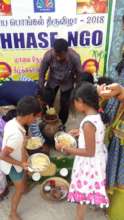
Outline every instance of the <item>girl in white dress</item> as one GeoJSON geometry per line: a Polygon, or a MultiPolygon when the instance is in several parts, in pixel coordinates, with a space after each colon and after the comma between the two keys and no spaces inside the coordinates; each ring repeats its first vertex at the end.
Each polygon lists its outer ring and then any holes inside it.
{"type": "Polygon", "coordinates": [[[99,98],[96,89],[92,84],[88,83],[83,83],[80,87],[75,90],[73,98],[74,105],[77,110],[86,115],[83,119],[80,124],[80,129],[73,129],[70,133],[75,136],[79,136],[78,141],[78,148],[68,148],[58,143],[56,146],[57,149],[76,156],[74,162],[72,173],[72,177],[68,197],[68,201],[77,203],[76,220],[84,220],[87,205],[94,205],[98,206],[102,208],[107,207],[109,203],[105,188],[106,182],[106,168],[107,152],[106,148],[104,144],[104,138],[105,128],[101,116],[98,112],[99,106],[99,98]]]}

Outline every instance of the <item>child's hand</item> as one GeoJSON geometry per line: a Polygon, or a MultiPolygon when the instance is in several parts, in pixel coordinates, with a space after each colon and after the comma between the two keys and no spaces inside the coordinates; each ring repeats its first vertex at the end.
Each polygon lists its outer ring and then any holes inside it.
{"type": "Polygon", "coordinates": [[[56,144],[55,142],[55,147],[58,151],[62,151],[63,147],[63,145],[61,143],[57,142],[56,144]]]}
{"type": "Polygon", "coordinates": [[[105,88],[106,84],[105,83],[101,85],[97,85],[97,92],[100,97],[105,88]]]}
{"type": "Polygon", "coordinates": [[[56,142],[55,147],[56,149],[61,152],[65,154],[63,155],[69,155],[69,151],[67,150],[70,148],[66,148],[68,147],[61,145],[63,144],[57,143],[56,142]]]}
{"type": "Polygon", "coordinates": [[[69,131],[69,134],[75,137],[79,136],[79,129],[73,129],[69,131]]]}
{"type": "Polygon", "coordinates": [[[121,93],[122,92],[122,88],[119,84],[115,83],[113,83],[109,85],[103,85],[105,86],[102,85],[98,88],[100,88],[99,92],[100,90],[99,94],[100,96],[106,99],[112,98],[113,97],[117,97],[118,99],[118,97],[121,93]]]}
{"type": "Polygon", "coordinates": [[[22,168],[27,171],[28,169],[28,162],[22,162],[22,168]]]}

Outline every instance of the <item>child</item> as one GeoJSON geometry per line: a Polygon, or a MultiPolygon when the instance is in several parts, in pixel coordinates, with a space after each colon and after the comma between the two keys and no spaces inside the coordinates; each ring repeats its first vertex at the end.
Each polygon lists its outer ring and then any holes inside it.
{"type": "Polygon", "coordinates": [[[5,126],[3,140],[2,146],[1,161],[1,168],[4,173],[9,176],[13,183],[15,187],[15,192],[12,198],[11,205],[10,220],[20,220],[20,218],[17,213],[17,209],[20,202],[20,200],[25,189],[25,185],[24,170],[27,169],[27,159],[26,154],[24,148],[25,139],[25,135],[26,131],[25,132],[24,126],[30,125],[30,124],[34,122],[39,115],[41,108],[40,110],[40,105],[38,101],[33,97],[32,96],[29,96],[22,98],[17,105],[17,114],[16,118],[13,119],[8,122],[5,126]]]}
{"type": "MultiPolygon", "coordinates": [[[[8,111],[5,116],[0,117],[0,150],[1,152],[2,142],[3,136],[5,124],[10,120],[16,116],[16,110],[14,109],[12,109],[8,111]]],[[[8,193],[9,192],[7,184],[6,176],[0,169],[0,201],[4,199],[4,198],[8,193]]]]}
{"type": "Polygon", "coordinates": [[[2,146],[2,141],[4,129],[6,123],[3,119],[3,117],[0,117],[0,150],[2,146]]]}
{"type": "Polygon", "coordinates": [[[0,149],[2,146],[2,141],[3,137],[4,129],[6,122],[7,122],[13,118],[16,117],[16,109],[12,109],[10,110],[4,115],[0,117],[0,149]]]}
{"type": "Polygon", "coordinates": [[[98,95],[96,89],[92,84],[88,83],[83,84],[76,89],[73,95],[73,100],[75,108],[80,112],[86,114],[80,125],[79,130],[73,130],[69,132],[75,136],[79,135],[78,144],[78,148],[68,148],[59,144],[56,145],[56,148],[65,152],[76,156],[73,167],[72,176],[68,197],[68,201],[77,203],[76,220],[84,220],[86,210],[86,206],[91,204],[96,205],[100,207],[108,207],[108,200],[105,189],[106,174],[105,176],[106,166],[107,152],[106,148],[104,144],[104,134],[105,128],[103,123],[101,117],[98,112],[99,106],[99,100],[98,95]]]}
{"type": "Polygon", "coordinates": [[[44,143],[41,150],[40,151],[41,153],[45,153],[45,154],[49,155],[50,151],[51,142],[48,139],[43,133],[42,128],[43,130],[43,118],[45,114],[47,109],[46,107],[46,103],[44,101],[44,95],[42,91],[39,91],[37,95],[35,96],[39,103],[40,103],[41,109],[41,114],[39,118],[34,122],[28,126],[28,135],[34,137],[40,137],[43,141],[44,139],[44,143]]]}
{"type": "Polygon", "coordinates": [[[7,195],[9,191],[8,190],[6,176],[0,169],[0,201],[2,201],[3,200],[6,195],[7,197],[7,195]]]}

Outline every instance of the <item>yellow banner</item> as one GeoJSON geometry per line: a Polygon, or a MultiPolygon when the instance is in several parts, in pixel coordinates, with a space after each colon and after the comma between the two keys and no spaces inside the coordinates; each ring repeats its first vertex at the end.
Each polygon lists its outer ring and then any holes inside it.
{"type": "Polygon", "coordinates": [[[14,2],[12,6],[11,1],[4,0],[2,5],[9,4],[9,17],[7,13],[1,11],[0,24],[1,28],[0,39],[0,80],[4,80],[11,78],[18,81],[22,76],[28,77],[34,80],[38,80],[39,67],[44,53],[53,46],[55,39],[60,38],[64,38],[68,41],[68,45],[77,51],[81,55],[82,70],[85,70],[102,75],[103,73],[105,62],[105,55],[108,51],[105,51],[107,34],[108,16],[109,11],[108,6],[108,1],[103,0],[102,7],[98,4],[99,0],[95,1],[81,0],[77,0],[76,5],[74,0],[68,0],[66,4],[62,4],[62,0],[59,3],[51,0],[50,8],[45,5],[45,1],[18,0],[18,3],[14,2]],[[29,7],[29,2],[33,5],[29,7]],[[24,3],[25,7],[22,7],[24,3]],[[28,11],[28,17],[27,14],[27,9],[28,11]]]}

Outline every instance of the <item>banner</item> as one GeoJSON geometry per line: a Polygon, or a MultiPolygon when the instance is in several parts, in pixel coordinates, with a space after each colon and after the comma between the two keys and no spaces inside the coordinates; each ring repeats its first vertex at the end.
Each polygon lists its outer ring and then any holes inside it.
{"type": "Polygon", "coordinates": [[[9,78],[16,80],[18,80],[22,77],[28,77],[34,80],[37,80],[41,61],[45,52],[53,46],[55,39],[60,38],[65,38],[68,42],[69,47],[71,47],[80,54],[83,69],[88,70],[93,73],[103,75],[104,73],[107,51],[106,44],[110,29],[108,27],[108,18],[113,19],[108,15],[111,14],[112,6],[116,0],[77,0],[70,0],[66,1],[60,0],[17,0],[2,0],[0,4],[0,26],[1,30],[0,35],[0,79],[5,80],[9,78]]]}

